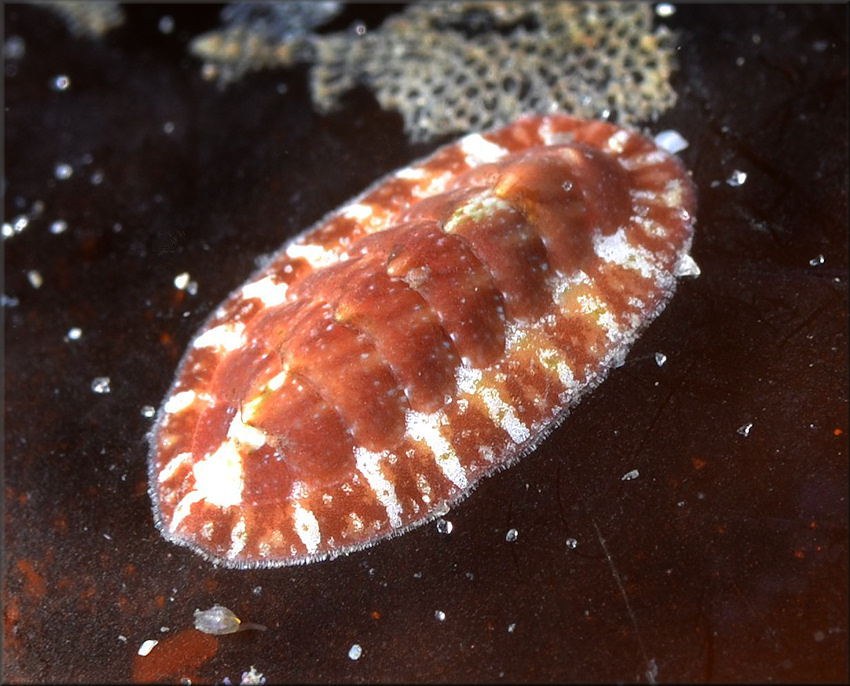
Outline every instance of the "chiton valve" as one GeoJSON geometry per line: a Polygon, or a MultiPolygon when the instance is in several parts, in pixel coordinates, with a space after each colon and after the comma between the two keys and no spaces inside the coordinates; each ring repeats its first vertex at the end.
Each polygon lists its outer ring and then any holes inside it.
{"type": "Polygon", "coordinates": [[[555,115],[525,117],[506,127],[466,137],[383,179],[292,241],[213,312],[189,346],[150,434],[149,478],[156,524],[166,539],[187,546],[216,563],[234,567],[272,567],[331,558],[360,549],[444,515],[482,479],[532,451],[582,397],[625,359],[629,346],[672,297],[678,276],[693,271],[691,247],[696,199],[694,186],[681,163],[646,137],[610,123],[555,115]]]}

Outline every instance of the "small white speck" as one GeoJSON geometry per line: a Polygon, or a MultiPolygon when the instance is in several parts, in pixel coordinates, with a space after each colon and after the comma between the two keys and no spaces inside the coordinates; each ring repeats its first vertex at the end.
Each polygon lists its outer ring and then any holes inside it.
{"type": "Polygon", "coordinates": [[[90,176],[90,181],[93,185],[97,185],[101,184],[104,178],[104,174],[101,170],[97,170],[90,176]]]}
{"type": "Polygon", "coordinates": [[[518,536],[518,532],[516,528],[512,528],[507,531],[505,539],[508,542],[513,542],[517,540],[518,536]]]}
{"type": "Polygon", "coordinates": [[[262,591],[262,586],[258,585],[252,589],[253,594],[258,596],[261,595],[262,591]]]}
{"type": "Polygon", "coordinates": [[[348,657],[352,660],[356,661],[362,656],[363,650],[359,644],[355,643],[350,648],[348,652],[348,657]]]}
{"type": "Polygon", "coordinates": [[[753,426],[752,422],[747,423],[741,426],[737,429],[737,433],[744,437],[748,436],[753,426]]]}
{"type": "Polygon", "coordinates": [[[70,88],[71,82],[70,78],[66,74],[61,74],[54,77],[51,81],[51,88],[56,91],[64,91],[70,88]]]}
{"type": "Polygon", "coordinates": [[[621,477],[621,480],[626,481],[635,479],[639,477],[639,470],[635,469],[628,472],[621,477]]]}
{"type": "Polygon", "coordinates": [[[440,610],[436,610],[434,614],[436,619],[441,622],[444,622],[446,618],[446,613],[440,610]]]}
{"type": "Polygon", "coordinates": [[[516,627],[516,623],[512,623],[508,625],[507,630],[509,633],[513,633],[515,631],[516,627]]]}
{"type": "Polygon", "coordinates": [[[357,24],[355,27],[355,31],[357,35],[361,36],[365,35],[367,31],[367,27],[363,24],[357,24]]]}
{"type": "Polygon", "coordinates": [[[106,376],[102,377],[96,377],[91,383],[91,389],[96,393],[103,394],[107,394],[111,392],[110,383],[110,378],[106,376]]]}
{"type": "Polygon", "coordinates": [[[72,327],[66,335],[68,340],[79,340],[82,335],[82,330],[78,327],[72,327]]]}
{"type": "Polygon", "coordinates": [[[68,226],[66,220],[55,220],[50,226],[50,232],[55,235],[61,234],[67,230],[68,226]]]}
{"type": "Polygon", "coordinates": [[[566,547],[570,549],[574,549],[578,546],[578,541],[574,538],[571,537],[566,539],[566,547]]]}
{"type": "Polygon", "coordinates": [[[173,32],[175,25],[174,19],[169,15],[164,15],[159,19],[158,27],[161,33],[165,34],[169,34],[173,32]]]}
{"type": "Polygon", "coordinates": [[[173,282],[175,287],[183,291],[187,286],[191,278],[188,272],[183,272],[174,278],[173,282]]]}
{"type": "Polygon", "coordinates": [[[681,134],[674,130],[665,130],[658,133],[654,138],[655,143],[661,148],[671,154],[676,154],[687,148],[689,143],[681,134]]]}
{"type": "Polygon", "coordinates": [[[103,536],[106,540],[111,541],[113,540],[112,536],[106,533],[103,533],[103,536]]]}
{"type": "Polygon", "coordinates": [[[660,352],[656,352],[654,357],[656,362],[657,366],[661,367],[665,364],[667,360],[667,356],[660,352]]]}
{"type": "Polygon", "coordinates": [[[57,163],[54,169],[54,174],[56,179],[63,180],[70,178],[73,174],[73,170],[72,166],[66,163],[57,163]]]}
{"type": "Polygon", "coordinates": [[[12,227],[14,233],[21,233],[29,224],[29,218],[25,215],[19,215],[14,221],[12,227]]]}
{"type": "Polygon", "coordinates": [[[4,239],[8,238],[14,235],[14,230],[11,224],[4,222],[2,226],[2,234],[4,239]]]}
{"type": "Polygon", "coordinates": [[[127,643],[128,639],[126,636],[119,634],[117,637],[117,639],[123,643],[127,643]]]}
{"type": "Polygon", "coordinates": [[[163,130],[165,134],[171,135],[175,130],[175,125],[173,122],[169,121],[163,124],[163,130]]]}
{"type": "Polygon", "coordinates": [[[665,18],[669,17],[674,15],[676,11],[675,5],[668,3],[660,3],[655,7],[655,12],[658,17],[665,18]]]}
{"type": "Polygon", "coordinates": [[[165,626],[161,626],[160,628],[160,632],[163,633],[170,631],[170,627],[165,626]]]}
{"type": "Polygon", "coordinates": [[[451,534],[453,529],[453,525],[451,521],[440,518],[437,520],[436,525],[437,531],[441,534],[451,534]]]}
{"type": "Polygon", "coordinates": [[[743,171],[739,170],[734,170],[730,176],[726,180],[727,184],[732,187],[737,187],[742,186],[746,182],[747,178],[747,173],[743,171]]]}
{"type": "Polygon", "coordinates": [[[149,419],[154,417],[156,412],[155,408],[150,405],[144,405],[141,409],[142,416],[149,419]]]}
{"type": "Polygon", "coordinates": [[[825,260],[824,255],[820,254],[808,261],[811,266],[818,266],[824,264],[825,260]]]}
{"type": "Polygon", "coordinates": [[[27,272],[27,277],[32,287],[36,289],[40,288],[43,284],[43,278],[40,273],[36,270],[31,270],[27,272]]]}
{"type": "Polygon", "coordinates": [[[158,640],[145,640],[141,645],[138,650],[138,656],[147,656],[158,643],[158,640]]]}

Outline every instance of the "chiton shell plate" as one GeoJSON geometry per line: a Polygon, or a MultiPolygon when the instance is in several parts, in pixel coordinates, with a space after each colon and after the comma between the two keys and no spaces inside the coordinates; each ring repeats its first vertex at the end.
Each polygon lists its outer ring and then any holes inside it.
{"type": "Polygon", "coordinates": [[[217,308],[191,342],[150,434],[149,479],[156,524],[167,540],[184,545],[219,564],[236,567],[279,566],[336,557],[406,531],[446,513],[484,478],[533,450],[581,398],[621,362],[640,331],[659,314],[674,292],[677,276],[690,270],[696,195],[683,164],[646,137],[610,123],[553,115],[525,117],[506,127],[465,137],[386,177],[294,239],[217,308]]]}

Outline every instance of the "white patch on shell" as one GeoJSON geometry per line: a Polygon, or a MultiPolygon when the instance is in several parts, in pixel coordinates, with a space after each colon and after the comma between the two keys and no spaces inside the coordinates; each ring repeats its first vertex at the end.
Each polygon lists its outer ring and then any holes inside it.
{"type": "Polygon", "coordinates": [[[621,227],[613,234],[605,236],[598,233],[594,235],[594,250],[596,255],[606,262],[616,264],[627,269],[639,272],[643,278],[654,280],[658,273],[658,269],[653,260],[651,252],[639,246],[633,246],[628,240],[625,229],[621,227]]]}
{"type": "Polygon", "coordinates": [[[242,418],[243,412],[237,412],[234,416],[228,430],[227,437],[239,444],[245,444],[256,450],[266,444],[266,437],[264,432],[257,428],[244,423],[242,418]]]}
{"type": "Polygon", "coordinates": [[[196,396],[195,391],[191,390],[186,390],[172,395],[165,404],[163,409],[166,414],[173,414],[178,413],[191,406],[194,401],[196,396]]]}
{"type": "Polygon", "coordinates": [[[169,479],[181,465],[191,460],[193,456],[191,452],[183,452],[178,454],[167,463],[163,468],[159,470],[158,481],[161,483],[169,479]]]}
{"type": "Polygon", "coordinates": [[[440,426],[448,423],[448,419],[442,411],[426,414],[408,410],[406,414],[406,432],[409,437],[426,443],[434,455],[436,463],[448,480],[463,490],[468,487],[468,480],[466,472],[453,448],[440,431],[440,426]]]}
{"type": "Polygon", "coordinates": [[[372,216],[374,210],[372,206],[361,203],[356,203],[349,206],[342,212],[342,216],[360,222],[364,222],[372,216]]]}
{"type": "Polygon", "coordinates": [[[514,407],[502,399],[495,388],[484,387],[479,390],[479,394],[486,406],[491,420],[498,426],[508,433],[512,441],[518,445],[526,441],[530,436],[530,430],[517,416],[514,407]]]}
{"type": "Polygon", "coordinates": [[[281,304],[285,302],[289,286],[285,283],[276,283],[271,276],[267,276],[257,281],[246,285],[241,289],[241,294],[244,299],[257,299],[261,301],[264,307],[273,307],[281,304]]]}
{"type": "Polygon", "coordinates": [[[321,534],[318,522],[313,512],[303,507],[299,504],[295,504],[293,512],[294,526],[295,531],[307,549],[309,553],[315,553],[321,543],[321,534]]]}
{"type": "Polygon", "coordinates": [[[496,162],[507,154],[507,150],[496,144],[484,138],[481,134],[476,133],[465,136],[459,141],[460,149],[465,156],[467,164],[471,167],[476,167],[483,164],[496,162]]]}
{"type": "Polygon", "coordinates": [[[243,336],[245,325],[241,323],[233,323],[217,326],[204,332],[196,338],[192,344],[194,348],[217,348],[227,351],[235,350],[240,348],[244,345],[245,341],[243,336]]]}
{"type": "Polygon", "coordinates": [[[193,471],[195,478],[195,490],[209,503],[222,508],[238,505],[242,502],[243,479],[242,458],[235,443],[229,440],[222,443],[217,450],[194,466],[193,471]]]}
{"type": "Polygon", "coordinates": [[[247,540],[246,522],[244,516],[239,519],[231,532],[231,538],[232,544],[227,554],[230,559],[235,558],[245,547],[247,540]]]}
{"type": "Polygon", "coordinates": [[[338,254],[321,246],[304,243],[293,243],[286,249],[285,255],[291,259],[303,259],[309,263],[314,269],[318,269],[335,264],[341,260],[347,258],[346,254],[338,254]]]}
{"type": "Polygon", "coordinates": [[[356,459],[357,469],[363,474],[379,501],[386,510],[389,521],[393,528],[400,528],[402,524],[401,519],[402,509],[397,497],[393,484],[382,474],[380,467],[380,461],[387,457],[387,453],[373,453],[361,447],[356,447],[354,451],[356,459]]]}

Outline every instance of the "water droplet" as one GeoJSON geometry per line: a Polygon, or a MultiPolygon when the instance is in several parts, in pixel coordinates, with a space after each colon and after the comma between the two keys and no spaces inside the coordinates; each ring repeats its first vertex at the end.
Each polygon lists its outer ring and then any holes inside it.
{"type": "Polygon", "coordinates": [[[578,546],[578,541],[574,538],[571,537],[566,539],[566,546],[570,549],[574,549],[578,546]]]}
{"type": "Polygon", "coordinates": [[[362,656],[363,650],[359,644],[355,643],[351,647],[348,652],[348,657],[352,660],[356,661],[362,656]]]}
{"type": "Polygon", "coordinates": [[[507,531],[505,539],[508,542],[513,542],[517,540],[518,536],[518,532],[516,528],[512,528],[507,531]]]}
{"type": "Polygon", "coordinates": [[[107,394],[111,392],[110,383],[110,379],[107,375],[103,377],[97,377],[92,380],[91,385],[91,390],[96,393],[103,394],[107,394]]]}

